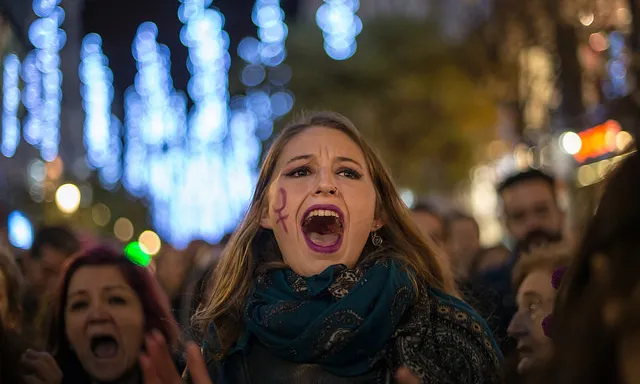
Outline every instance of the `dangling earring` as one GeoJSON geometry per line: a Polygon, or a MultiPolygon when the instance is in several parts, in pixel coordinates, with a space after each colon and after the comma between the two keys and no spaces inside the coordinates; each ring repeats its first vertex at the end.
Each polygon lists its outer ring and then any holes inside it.
{"type": "Polygon", "coordinates": [[[372,243],[375,247],[379,247],[382,245],[383,241],[382,237],[377,234],[376,232],[372,232],[371,235],[371,239],[372,243]]]}

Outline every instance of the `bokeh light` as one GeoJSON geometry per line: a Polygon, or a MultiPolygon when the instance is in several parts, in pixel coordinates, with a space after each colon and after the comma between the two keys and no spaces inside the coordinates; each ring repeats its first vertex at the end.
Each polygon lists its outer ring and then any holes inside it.
{"type": "Polygon", "coordinates": [[[35,48],[26,56],[22,69],[22,77],[24,81],[23,103],[28,113],[24,121],[23,128],[24,137],[27,142],[40,150],[41,157],[48,162],[57,157],[60,138],[60,119],[62,95],[62,73],[60,69],[60,57],[59,53],[66,43],[66,34],[61,28],[65,15],[64,11],[59,5],[62,0],[33,0],[33,11],[39,17],[30,25],[28,33],[29,39],[35,48]]]}
{"type": "Polygon", "coordinates": [[[12,211],[8,217],[8,236],[10,244],[19,249],[27,250],[31,248],[33,241],[33,226],[27,217],[22,213],[18,211],[12,211]]]}
{"type": "Polygon", "coordinates": [[[362,32],[362,20],[355,14],[359,8],[359,0],[324,0],[324,4],[320,6],[316,14],[316,21],[323,33],[324,39],[324,47],[327,54],[334,60],[345,60],[353,56],[357,49],[356,37],[362,32]]]}
{"type": "Polygon", "coordinates": [[[92,218],[95,223],[100,226],[106,226],[111,219],[111,211],[105,204],[99,203],[92,208],[92,218]]]}
{"type": "Polygon", "coordinates": [[[15,154],[17,148],[20,141],[20,122],[18,118],[18,113],[20,102],[19,76],[21,64],[19,58],[14,54],[9,54],[4,58],[3,67],[3,82],[2,91],[3,95],[2,104],[2,138],[1,151],[4,156],[11,157],[15,154]]]}
{"type": "Polygon", "coordinates": [[[400,196],[403,201],[408,208],[411,209],[413,208],[416,202],[416,198],[414,192],[409,189],[401,189],[400,192],[400,196]]]}
{"type": "Polygon", "coordinates": [[[108,66],[108,60],[102,52],[102,41],[100,36],[96,34],[89,34],[82,41],[81,55],[82,61],[79,70],[79,74],[82,84],[83,107],[85,111],[84,136],[84,142],[87,153],[87,162],[92,167],[99,170],[99,178],[103,187],[110,189],[115,187],[121,176],[121,166],[120,162],[122,149],[120,133],[121,123],[111,112],[114,91],[112,83],[113,75],[108,66]]]}
{"type": "Polygon", "coordinates": [[[619,152],[621,152],[627,149],[631,144],[633,140],[632,136],[629,132],[625,131],[621,131],[616,134],[616,147],[619,152]]]}
{"type": "Polygon", "coordinates": [[[157,255],[161,248],[161,240],[159,236],[153,231],[148,230],[143,232],[139,237],[138,242],[146,249],[148,254],[152,256],[157,255]]]}
{"type": "Polygon", "coordinates": [[[572,155],[577,154],[580,150],[582,146],[582,141],[579,135],[574,132],[566,132],[561,135],[559,140],[561,149],[566,153],[572,155]]]}
{"type": "Polygon", "coordinates": [[[151,257],[143,245],[137,242],[133,242],[126,245],[124,250],[125,256],[132,262],[138,265],[143,267],[147,267],[151,261],[151,257]]]}
{"type": "Polygon", "coordinates": [[[130,241],[134,234],[134,228],[132,222],[126,218],[122,217],[117,219],[114,225],[114,236],[121,241],[125,242],[130,241]]]}
{"type": "Polygon", "coordinates": [[[55,197],[55,201],[57,206],[60,211],[66,214],[71,214],[77,211],[79,207],[81,200],[81,194],[80,190],[76,185],[72,184],[64,184],[59,187],[56,191],[55,197]]]}

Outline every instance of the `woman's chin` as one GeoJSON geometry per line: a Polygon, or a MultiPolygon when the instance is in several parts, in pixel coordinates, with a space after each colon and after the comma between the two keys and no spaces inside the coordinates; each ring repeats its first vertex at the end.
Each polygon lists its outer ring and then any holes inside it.
{"type": "Polygon", "coordinates": [[[124,359],[119,359],[108,359],[111,361],[99,361],[103,359],[97,359],[91,362],[90,366],[86,369],[88,374],[96,381],[101,382],[112,382],[126,375],[134,367],[129,367],[127,363],[124,359]]]}
{"type": "Polygon", "coordinates": [[[289,264],[289,267],[297,274],[304,277],[309,277],[320,274],[330,267],[335,265],[342,264],[350,268],[354,267],[357,262],[357,258],[353,260],[340,253],[327,254],[317,253],[308,250],[309,257],[307,257],[301,262],[296,263],[297,265],[289,264]]]}

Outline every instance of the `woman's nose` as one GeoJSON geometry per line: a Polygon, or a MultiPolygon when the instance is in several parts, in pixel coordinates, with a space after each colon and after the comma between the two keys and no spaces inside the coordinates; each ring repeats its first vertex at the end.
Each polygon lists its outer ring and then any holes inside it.
{"type": "Polygon", "coordinates": [[[107,320],[110,318],[109,314],[104,305],[98,304],[99,305],[94,305],[90,308],[89,315],[89,320],[92,321],[98,321],[107,320]]]}
{"type": "Polygon", "coordinates": [[[316,188],[315,194],[329,194],[334,195],[337,191],[337,189],[333,173],[328,170],[323,170],[318,173],[318,184],[316,188]]]}

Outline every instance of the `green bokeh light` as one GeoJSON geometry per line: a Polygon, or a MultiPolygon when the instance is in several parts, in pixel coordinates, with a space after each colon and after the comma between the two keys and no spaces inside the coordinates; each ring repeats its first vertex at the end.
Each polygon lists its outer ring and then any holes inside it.
{"type": "Polygon", "coordinates": [[[147,267],[151,261],[151,257],[142,245],[138,242],[131,242],[125,247],[124,252],[127,258],[134,263],[138,265],[143,267],[147,267]]]}

